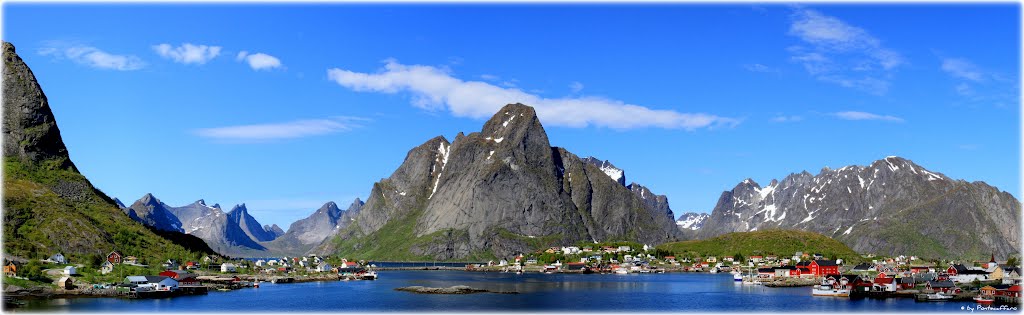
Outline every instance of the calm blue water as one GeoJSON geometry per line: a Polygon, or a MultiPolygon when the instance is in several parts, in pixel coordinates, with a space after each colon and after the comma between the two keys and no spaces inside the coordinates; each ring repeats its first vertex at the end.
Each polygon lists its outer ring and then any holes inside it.
{"type": "Polygon", "coordinates": [[[816,312],[834,311],[847,312],[905,312],[912,311],[939,312],[963,312],[960,308],[976,304],[963,302],[916,302],[912,299],[889,299],[885,300],[812,297],[809,288],[769,288],[736,284],[729,274],[703,274],[687,273],[608,275],[557,274],[553,275],[449,271],[383,271],[377,281],[342,281],[278,284],[265,283],[259,289],[245,289],[227,292],[214,291],[207,295],[147,300],[105,299],[62,299],[34,302],[24,310],[114,312],[179,312],[183,310],[205,312],[281,311],[329,312],[342,311],[444,311],[449,310],[472,311],[512,311],[521,310],[544,311],[691,311],[710,312],[781,311],[816,312]],[[431,295],[394,291],[394,288],[413,285],[440,287],[465,285],[499,291],[519,291],[517,295],[483,293],[468,295],[431,295]]]}

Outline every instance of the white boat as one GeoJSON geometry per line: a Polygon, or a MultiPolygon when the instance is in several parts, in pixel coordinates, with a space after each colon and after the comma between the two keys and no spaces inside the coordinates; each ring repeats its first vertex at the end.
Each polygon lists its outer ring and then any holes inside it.
{"type": "Polygon", "coordinates": [[[927,300],[933,301],[948,300],[953,298],[954,296],[950,295],[946,295],[942,293],[938,292],[937,293],[927,294],[926,297],[927,300]]]}
{"type": "Polygon", "coordinates": [[[360,279],[365,280],[376,280],[378,277],[377,273],[374,271],[369,271],[360,275],[360,279]]]}
{"type": "Polygon", "coordinates": [[[840,289],[836,288],[831,285],[826,285],[815,285],[812,289],[812,296],[823,296],[846,297],[850,297],[850,289],[840,289]]]}
{"type": "Polygon", "coordinates": [[[733,271],[732,273],[734,281],[737,282],[742,282],[743,280],[742,274],[741,273],[737,271],[733,271]]]}
{"type": "Polygon", "coordinates": [[[621,269],[615,269],[614,273],[619,274],[628,274],[629,272],[628,270],[619,268],[621,269]]]}

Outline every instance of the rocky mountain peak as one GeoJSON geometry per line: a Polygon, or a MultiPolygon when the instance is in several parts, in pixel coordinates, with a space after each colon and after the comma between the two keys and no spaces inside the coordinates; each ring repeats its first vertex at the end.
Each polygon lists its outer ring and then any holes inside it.
{"type": "Polygon", "coordinates": [[[16,157],[28,162],[56,161],[56,167],[77,171],[69,156],[47,99],[31,70],[17,54],[14,46],[8,42],[3,42],[2,47],[4,61],[2,83],[3,107],[3,157],[16,157]]]}
{"type": "Polygon", "coordinates": [[[119,198],[114,198],[114,203],[121,209],[125,209],[126,207],[123,203],[123,202],[118,199],[119,198]]]}
{"type": "Polygon", "coordinates": [[[607,160],[601,160],[592,156],[581,159],[585,162],[598,167],[600,169],[607,175],[621,185],[626,186],[626,179],[623,170],[615,166],[607,160]]]}

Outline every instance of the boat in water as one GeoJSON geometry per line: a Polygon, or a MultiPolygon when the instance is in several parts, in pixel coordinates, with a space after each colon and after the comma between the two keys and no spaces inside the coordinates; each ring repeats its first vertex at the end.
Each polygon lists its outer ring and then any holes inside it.
{"type": "Polygon", "coordinates": [[[743,281],[743,277],[741,272],[737,271],[733,271],[732,273],[734,281],[737,282],[741,282],[743,281]]]}
{"type": "Polygon", "coordinates": [[[812,289],[812,296],[822,296],[845,297],[850,297],[850,289],[839,289],[832,285],[824,284],[819,285],[815,285],[812,289]]]}
{"type": "Polygon", "coordinates": [[[616,274],[628,274],[629,272],[628,270],[621,268],[619,269],[617,269],[613,272],[616,274]]]}
{"type": "Polygon", "coordinates": [[[980,295],[976,297],[975,296],[974,301],[980,304],[986,305],[991,304],[994,302],[994,297],[990,295],[980,295]]]}
{"type": "Polygon", "coordinates": [[[918,295],[917,298],[918,301],[943,301],[952,300],[955,296],[941,293],[940,291],[935,293],[918,295]]]}
{"type": "Polygon", "coordinates": [[[364,280],[375,280],[378,278],[378,274],[374,271],[370,271],[364,273],[359,276],[359,279],[364,280]]]}

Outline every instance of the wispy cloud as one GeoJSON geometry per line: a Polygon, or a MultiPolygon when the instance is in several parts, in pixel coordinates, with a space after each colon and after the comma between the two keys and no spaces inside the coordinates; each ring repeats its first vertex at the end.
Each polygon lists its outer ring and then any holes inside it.
{"type": "Polygon", "coordinates": [[[298,138],[322,135],[346,131],[361,127],[361,123],[368,120],[364,118],[354,117],[332,117],[327,119],[320,119],[298,120],[289,122],[243,125],[197,129],[193,132],[200,137],[222,140],[237,141],[260,141],[298,138]]]}
{"type": "Polygon", "coordinates": [[[574,93],[578,93],[584,89],[584,85],[582,83],[578,82],[572,82],[569,86],[571,92],[574,93]]]}
{"type": "Polygon", "coordinates": [[[58,59],[67,59],[79,64],[99,69],[105,69],[123,71],[127,71],[138,70],[144,68],[146,64],[139,58],[133,55],[122,55],[109,53],[95,47],[84,45],[74,44],[58,41],[50,41],[45,43],[43,48],[38,51],[40,55],[52,57],[58,59]]]}
{"type": "Polygon", "coordinates": [[[942,61],[941,69],[956,78],[964,79],[977,82],[984,80],[984,74],[978,67],[968,60],[960,58],[944,58],[942,61]]]}
{"type": "Polygon", "coordinates": [[[361,92],[395,93],[406,92],[412,94],[412,105],[422,108],[433,110],[447,109],[452,115],[460,117],[483,118],[489,117],[506,104],[519,102],[533,106],[545,124],[572,127],[585,127],[590,125],[620,129],[651,127],[692,130],[700,128],[736,125],[740,120],[703,113],[683,113],[672,110],[658,110],[611,99],[592,97],[575,97],[547,98],[512,87],[502,87],[479,81],[464,81],[455,77],[447,70],[430,66],[401,64],[393,60],[387,60],[383,69],[376,73],[363,73],[337,68],[327,69],[329,79],[344,87],[361,92]]]}
{"type": "Polygon", "coordinates": [[[188,42],[176,47],[166,43],[161,44],[152,46],[153,49],[157,54],[166,59],[170,59],[178,63],[187,64],[197,64],[202,65],[218,56],[223,48],[219,46],[195,45],[188,42]]]}
{"type": "Polygon", "coordinates": [[[281,61],[276,57],[263,53],[250,53],[246,51],[242,51],[237,54],[236,59],[238,61],[244,61],[254,70],[268,70],[282,67],[281,61]]]}
{"type": "Polygon", "coordinates": [[[778,115],[774,117],[773,116],[772,121],[781,123],[790,122],[795,122],[802,121],[803,117],[795,115],[778,115]]]}
{"type": "Polygon", "coordinates": [[[883,115],[865,112],[855,111],[845,111],[841,112],[833,113],[833,115],[841,119],[848,120],[872,120],[881,121],[898,122],[902,122],[905,120],[896,116],[883,115]]]}
{"type": "Polygon", "coordinates": [[[747,64],[743,65],[743,68],[750,72],[767,73],[776,73],[776,74],[781,72],[778,68],[771,67],[758,63],[753,64],[747,64]]]}
{"type": "Polygon", "coordinates": [[[820,80],[877,94],[885,94],[889,87],[889,78],[893,70],[906,62],[900,54],[883,46],[881,41],[863,29],[849,24],[835,17],[826,15],[814,10],[798,8],[793,13],[789,34],[800,39],[806,46],[794,46],[789,48],[792,60],[802,65],[809,74],[820,80]]]}

